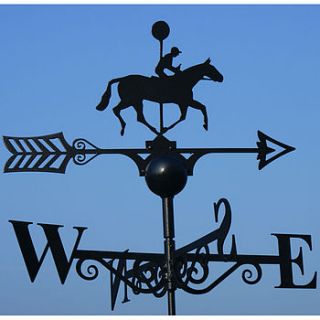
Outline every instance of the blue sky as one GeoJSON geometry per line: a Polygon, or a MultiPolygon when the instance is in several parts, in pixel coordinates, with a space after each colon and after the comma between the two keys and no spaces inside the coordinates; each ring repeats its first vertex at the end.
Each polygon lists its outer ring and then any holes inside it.
{"type": "MultiPolygon", "coordinates": [[[[0,10],[1,72],[0,77],[1,135],[32,136],[62,132],[69,143],[80,136],[102,148],[141,148],[146,140],[154,139],[154,134],[137,122],[134,110],[129,108],[122,113],[127,123],[125,137],[120,136],[120,125],[110,109],[119,102],[115,88],[109,107],[103,113],[95,111],[95,107],[109,80],[129,74],[152,75],[159,55],[159,45],[150,33],[153,22],[164,20],[170,24],[171,32],[163,47],[166,53],[175,45],[183,52],[174,63],[181,63],[183,69],[211,58],[213,63],[224,76],[224,83],[200,82],[194,90],[195,98],[207,106],[209,118],[209,132],[203,131],[201,113],[190,109],[186,120],[167,134],[168,139],[176,140],[179,147],[255,147],[258,129],[278,140],[296,147],[296,151],[276,161],[259,172],[255,155],[209,155],[200,160],[184,191],[175,198],[176,245],[180,247],[217,228],[213,215],[213,202],[224,196],[231,202],[233,217],[230,233],[235,233],[239,254],[277,254],[277,241],[270,233],[289,233],[308,234],[312,236],[313,252],[304,243],[293,243],[293,256],[302,245],[305,259],[305,277],[295,268],[297,283],[307,283],[320,268],[319,215],[319,157],[320,46],[319,42],[320,6],[229,5],[171,6],[144,5],[98,6],[1,6],[0,10]]],[[[74,265],[65,284],[61,285],[50,254],[46,259],[35,283],[30,281],[9,219],[65,225],[60,233],[69,253],[75,238],[74,226],[89,227],[79,244],[82,249],[159,252],[163,251],[161,200],[150,192],[131,160],[121,156],[102,156],[82,167],[70,163],[65,175],[43,174],[1,174],[0,187],[1,273],[0,310],[2,314],[166,314],[166,299],[130,294],[131,303],[121,304],[121,293],[115,312],[110,310],[109,274],[102,270],[98,279],[92,282],[83,281],[76,275],[74,265]]],[[[198,297],[177,291],[177,314],[319,314],[319,290],[299,290],[275,289],[280,280],[278,266],[263,266],[263,278],[256,286],[248,286],[241,279],[241,271],[236,272],[210,293],[198,297]]],[[[158,124],[158,104],[145,102],[145,115],[152,124],[158,124]]],[[[179,115],[175,105],[165,105],[165,123],[173,122],[179,115]]],[[[35,245],[41,252],[45,239],[40,229],[35,226],[30,228],[35,238],[35,245]]],[[[0,158],[3,166],[9,155],[2,143],[0,158]]]]}

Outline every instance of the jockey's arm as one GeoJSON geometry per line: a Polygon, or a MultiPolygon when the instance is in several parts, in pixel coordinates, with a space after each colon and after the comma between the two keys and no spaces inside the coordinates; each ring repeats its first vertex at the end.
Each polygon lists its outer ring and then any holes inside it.
{"type": "Polygon", "coordinates": [[[166,69],[168,69],[173,72],[176,73],[182,71],[180,70],[181,64],[177,67],[170,66],[166,69]]]}

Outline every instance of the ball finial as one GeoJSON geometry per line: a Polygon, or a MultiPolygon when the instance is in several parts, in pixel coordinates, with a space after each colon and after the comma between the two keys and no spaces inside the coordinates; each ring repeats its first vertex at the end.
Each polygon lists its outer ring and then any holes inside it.
{"type": "Polygon", "coordinates": [[[145,178],[148,186],[152,192],[163,198],[172,197],[182,191],[186,184],[188,175],[184,160],[184,159],[177,156],[171,155],[162,155],[156,157],[150,161],[146,168],[145,178]]]}
{"type": "Polygon", "coordinates": [[[154,23],[152,27],[152,34],[157,40],[162,41],[167,38],[170,32],[170,29],[168,24],[164,21],[159,21],[155,23],[154,23]]]}

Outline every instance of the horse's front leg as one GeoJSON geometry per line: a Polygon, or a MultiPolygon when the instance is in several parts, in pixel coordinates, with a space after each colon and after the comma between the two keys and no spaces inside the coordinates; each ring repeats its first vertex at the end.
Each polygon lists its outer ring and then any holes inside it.
{"type": "Polygon", "coordinates": [[[179,123],[185,120],[186,118],[188,106],[186,105],[179,105],[180,110],[181,114],[180,118],[175,122],[169,126],[165,128],[164,127],[164,132],[165,132],[171,129],[177,125],[179,123]]]}
{"type": "Polygon", "coordinates": [[[205,130],[208,130],[208,118],[206,108],[204,105],[199,102],[193,99],[189,105],[189,106],[193,107],[193,108],[201,111],[203,115],[204,119],[204,123],[203,126],[205,130]]]}
{"type": "Polygon", "coordinates": [[[137,121],[140,122],[146,126],[153,132],[158,135],[159,135],[159,132],[152,126],[147,122],[144,116],[143,111],[143,104],[144,103],[140,102],[136,104],[135,103],[134,107],[136,111],[137,115],[137,121]]]}

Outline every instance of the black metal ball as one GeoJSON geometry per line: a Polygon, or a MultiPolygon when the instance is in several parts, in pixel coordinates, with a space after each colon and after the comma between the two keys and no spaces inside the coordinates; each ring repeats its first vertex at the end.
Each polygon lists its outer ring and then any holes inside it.
{"type": "Polygon", "coordinates": [[[145,175],[146,182],[151,191],[156,194],[163,198],[168,197],[172,197],[182,191],[186,184],[188,175],[184,160],[184,159],[177,156],[171,155],[163,155],[155,158],[150,161],[146,168],[145,175]]]}
{"type": "Polygon", "coordinates": [[[167,38],[170,32],[170,29],[168,24],[164,21],[159,21],[155,23],[154,23],[152,27],[152,34],[157,40],[162,41],[167,38]]]}

